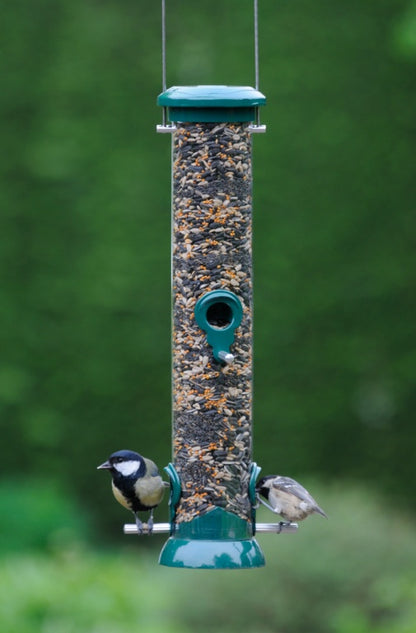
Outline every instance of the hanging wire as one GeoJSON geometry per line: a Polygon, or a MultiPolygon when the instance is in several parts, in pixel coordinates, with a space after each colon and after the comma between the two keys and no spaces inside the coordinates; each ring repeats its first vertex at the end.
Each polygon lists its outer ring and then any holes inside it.
{"type": "MultiPolygon", "coordinates": [[[[162,5],[161,9],[162,13],[161,19],[162,23],[162,92],[166,92],[166,28],[166,11],[165,0],[162,0],[162,5]]],[[[166,107],[163,107],[162,112],[162,126],[165,127],[167,122],[167,111],[166,107]]]]}
{"type": "MultiPolygon", "coordinates": [[[[258,0],[253,0],[254,20],[254,49],[255,83],[255,89],[259,90],[259,49],[258,26],[258,0]]],[[[167,88],[166,77],[166,0],[161,0],[161,5],[162,31],[161,35],[162,43],[162,91],[165,92],[167,88]]],[[[167,116],[166,106],[163,109],[163,126],[166,126],[167,116]]],[[[259,112],[257,107],[256,118],[256,122],[259,126],[259,112]]]]}
{"type": "Polygon", "coordinates": [[[165,0],[162,0],[162,91],[165,92],[166,90],[166,13],[165,0]]]}
{"type": "MultiPolygon", "coordinates": [[[[255,87],[257,91],[259,88],[259,53],[258,30],[258,0],[253,0],[254,8],[254,54],[255,76],[255,87]]],[[[162,24],[162,91],[165,92],[167,87],[166,80],[166,0],[161,0],[162,24]]]]}
{"type": "Polygon", "coordinates": [[[254,0],[254,50],[255,72],[255,87],[257,91],[259,88],[259,62],[258,39],[258,0],[254,0]]]}

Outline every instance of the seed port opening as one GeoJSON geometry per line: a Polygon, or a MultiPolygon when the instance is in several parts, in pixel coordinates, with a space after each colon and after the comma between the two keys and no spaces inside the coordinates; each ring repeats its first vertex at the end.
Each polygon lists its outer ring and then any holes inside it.
{"type": "Polygon", "coordinates": [[[220,301],[214,303],[208,307],[206,314],[206,318],[208,323],[213,327],[223,329],[227,327],[232,323],[233,319],[233,312],[231,307],[225,302],[220,301]]]}

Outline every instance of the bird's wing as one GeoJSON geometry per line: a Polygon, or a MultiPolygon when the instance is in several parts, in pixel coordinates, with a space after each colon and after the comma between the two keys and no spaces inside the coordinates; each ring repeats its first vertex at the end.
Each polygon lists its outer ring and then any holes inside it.
{"type": "Polygon", "coordinates": [[[293,479],[289,477],[281,476],[277,476],[272,482],[272,488],[279,491],[295,495],[297,497],[301,500],[306,502],[312,506],[319,507],[315,500],[310,494],[303,486],[293,479]]]}
{"type": "Polygon", "coordinates": [[[151,460],[147,458],[143,458],[146,466],[146,472],[148,476],[158,476],[159,472],[158,468],[155,463],[151,460]]]}

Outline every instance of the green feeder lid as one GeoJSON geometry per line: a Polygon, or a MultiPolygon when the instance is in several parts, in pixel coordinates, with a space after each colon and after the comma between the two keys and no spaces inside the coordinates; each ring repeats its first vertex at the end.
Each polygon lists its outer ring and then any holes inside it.
{"type": "Polygon", "coordinates": [[[159,95],[157,101],[158,105],[168,108],[170,120],[188,122],[246,122],[253,121],[256,116],[256,109],[267,102],[264,95],[254,88],[246,86],[204,85],[198,86],[175,86],[171,87],[159,95]]]}

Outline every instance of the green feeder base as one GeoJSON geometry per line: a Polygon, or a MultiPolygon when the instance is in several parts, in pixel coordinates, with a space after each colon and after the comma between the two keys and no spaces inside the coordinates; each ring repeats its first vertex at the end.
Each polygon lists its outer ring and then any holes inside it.
{"type": "Polygon", "coordinates": [[[211,540],[192,540],[170,537],[162,550],[159,560],[159,564],[172,567],[200,569],[239,569],[263,567],[265,563],[263,552],[255,539],[239,541],[211,540]]]}
{"type": "Polygon", "coordinates": [[[160,555],[159,563],[166,566],[199,569],[237,569],[261,567],[265,565],[264,555],[256,540],[252,537],[250,523],[220,508],[216,508],[202,516],[196,518],[189,522],[176,524],[174,533],[165,544],[160,555]]]}

